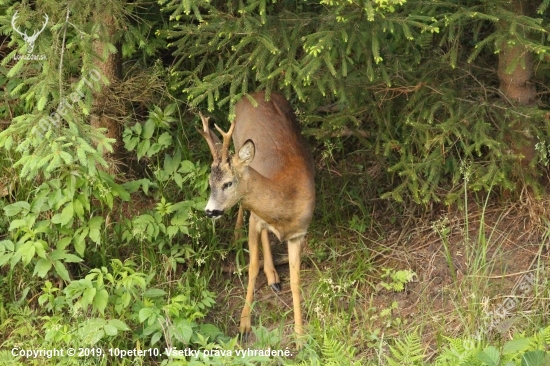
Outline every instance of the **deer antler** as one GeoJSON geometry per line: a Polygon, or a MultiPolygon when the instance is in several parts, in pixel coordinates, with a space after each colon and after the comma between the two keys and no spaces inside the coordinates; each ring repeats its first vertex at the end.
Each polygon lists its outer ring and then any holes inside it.
{"type": "Polygon", "coordinates": [[[221,128],[219,128],[215,123],[215,128],[219,131],[223,138],[222,153],[221,162],[227,161],[229,153],[229,148],[235,124],[233,121],[229,130],[226,134],[221,128]]]}
{"type": "Polygon", "coordinates": [[[221,143],[218,137],[210,130],[209,125],[209,118],[204,117],[201,112],[199,112],[202,122],[203,126],[203,130],[197,129],[200,134],[204,137],[209,147],[214,160],[227,161],[229,154],[229,149],[234,128],[234,122],[232,123],[230,128],[227,133],[222,130],[215,124],[215,128],[219,131],[223,138],[223,143],[221,143]],[[222,145],[220,148],[220,144],[222,145]]]}
{"type": "Polygon", "coordinates": [[[203,130],[197,129],[199,133],[203,136],[207,143],[209,147],[214,160],[215,162],[219,157],[219,146],[220,142],[218,138],[212,133],[209,127],[209,118],[204,117],[200,111],[199,115],[201,119],[203,127],[203,130]]]}

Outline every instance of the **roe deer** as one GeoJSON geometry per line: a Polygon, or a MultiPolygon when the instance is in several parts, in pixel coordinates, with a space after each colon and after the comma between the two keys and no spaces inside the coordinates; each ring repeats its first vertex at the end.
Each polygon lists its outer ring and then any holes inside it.
{"type": "Polygon", "coordinates": [[[217,218],[234,205],[240,203],[239,216],[237,226],[242,225],[242,209],[250,210],[249,229],[249,278],[245,305],[242,311],[239,330],[242,335],[251,331],[251,305],[253,301],[255,283],[259,270],[259,241],[261,240],[264,259],[264,270],[270,286],[277,292],[281,289],[280,280],[273,263],[268,237],[268,230],[272,231],[281,242],[287,241],[289,257],[290,283],[293,300],[295,330],[296,334],[303,334],[300,301],[300,250],[313,214],[315,199],[314,174],[314,164],[313,159],[300,132],[300,129],[290,105],[282,95],[272,93],[270,102],[265,100],[265,91],[250,95],[258,103],[255,108],[246,97],[236,104],[236,116],[227,134],[215,125],[223,137],[223,144],[209,128],[208,119],[200,114],[204,130],[198,130],[208,143],[213,159],[209,181],[211,192],[205,211],[208,217],[217,218]],[[232,136],[236,153],[229,157],[229,147],[232,136]]]}

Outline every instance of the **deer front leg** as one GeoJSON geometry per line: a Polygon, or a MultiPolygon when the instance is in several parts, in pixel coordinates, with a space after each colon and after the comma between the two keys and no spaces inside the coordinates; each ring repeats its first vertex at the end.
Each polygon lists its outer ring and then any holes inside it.
{"type": "Polygon", "coordinates": [[[261,239],[263,252],[264,266],[264,272],[268,280],[268,283],[275,292],[280,292],[282,288],[281,285],[278,274],[275,268],[271,251],[269,240],[268,230],[265,227],[261,232],[261,239]]]}
{"type": "Polygon", "coordinates": [[[302,237],[297,239],[295,238],[288,240],[289,265],[290,273],[290,284],[293,301],[295,332],[298,336],[303,334],[303,328],[301,308],[300,297],[301,293],[300,288],[300,264],[301,259],[300,257],[302,240],[306,240],[302,237]]]}
{"type": "Polygon", "coordinates": [[[249,276],[245,304],[241,314],[240,325],[239,330],[242,336],[243,335],[252,331],[251,323],[251,306],[254,299],[255,284],[257,276],[259,272],[259,234],[254,215],[251,213],[249,223],[249,268],[248,272],[249,276]]]}

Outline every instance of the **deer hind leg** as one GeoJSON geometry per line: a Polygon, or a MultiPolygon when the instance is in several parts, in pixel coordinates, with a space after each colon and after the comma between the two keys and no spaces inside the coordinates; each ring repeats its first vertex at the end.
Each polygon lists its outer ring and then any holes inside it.
{"type": "Polygon", "coordinates": [[[271,251],[268,232],[267,228],[263,228],[261,232],[261,238],[263,254],[264,264],[264,272],[268,280],[268,283],[275,292],[280,292],[282,288],[279,278],[278,274],[275,268],[271,251]]]}
{"type": "Polygon", "coordinates": [[[251,324],[251,306],[254,299],[255,284],[257,276],[259,272],[259,239],[260,234],[257,227],[255,215],[251,214],[249,222],[249,267],[248,272],[249,276],[245,304],[241,314],[240,325],[239,330],[241,334],[245,334],[251,332],[252,329],[251,324]]]}
{"type": "Polygon", "coordinates": [[[301,260],[300,255],[302,242],[306,239],[303,237],[299,238],[288,239],[289,266],[290,272],[290,284],[293,301],[295,332],[299,335],[303,335],[303,328],[301,308],[300,297],[301,293],[300,286],[300,262],[301,260]]]}

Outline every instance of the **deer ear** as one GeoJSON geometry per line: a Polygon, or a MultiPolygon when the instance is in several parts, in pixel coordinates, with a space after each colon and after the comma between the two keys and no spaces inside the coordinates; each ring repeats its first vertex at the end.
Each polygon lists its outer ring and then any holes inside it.
{"type": "Polygon", "coordinates": [[[238,152],[239,162],[243,164],[244,165],[249,165],[252,161],[254,159],[255,153],[255,146],[253,141],[249,139],[242,145],[238,152]]]}

